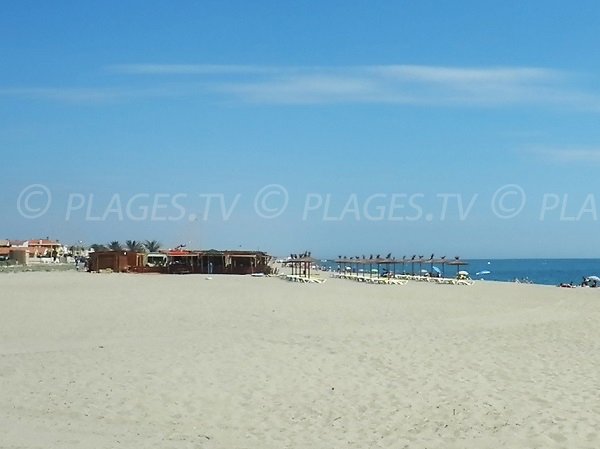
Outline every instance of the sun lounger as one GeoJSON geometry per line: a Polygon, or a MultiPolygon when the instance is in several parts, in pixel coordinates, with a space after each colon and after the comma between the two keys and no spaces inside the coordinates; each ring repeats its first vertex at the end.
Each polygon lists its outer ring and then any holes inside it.
{"type": "Polygon", "coordinates": [[[326,282],[326,279],[315,278],[311,278],[310,277],[309,282],[314,283],[321,284],[326,282]]]}
{"type": "Polygon", "coordinates": [[[302,276],[296,275],[285,274],[278,277],[280,277],[280,278],[291,282],[306,283],[314,283],[321,284],[326,282],[326,279],[318,278],[310,278],[302,276]]]}
{"type": "Polygon", "coordinates": [[[400,279],[390,278],[388,282],[393,285],[406,285],[408,282],[408,280],[404,279],[400,279]]]}
{"type": "Polygon", "coordinates": [[[457,279],[455,285],[469,285],[469,286],[474,284],[474,281],[470,279],[457,279]]]}

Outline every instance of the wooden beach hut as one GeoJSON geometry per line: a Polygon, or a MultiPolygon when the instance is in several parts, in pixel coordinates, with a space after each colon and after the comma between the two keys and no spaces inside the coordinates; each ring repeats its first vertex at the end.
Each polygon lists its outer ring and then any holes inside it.
{"type": "Polygon", "coordinates": [[[143,267],[145,263],[145,255],[139,252],[122,250],[120,251],[98,251],[89,253],[88,271],[93,272],[99,272],[103,270],[110,270],[114,272],[123,272],[134,271],[138,268],[143,267]]]}
{"type": "Polygon", "coordinates": [[[262,251],[224,251],[224,272],[228,274],[255,274],[257,273],[270,274],[271,270],[269,263],[271,260],[271,256],[262,251]]]}
{"type": "Polygon", "coordinates": [[[271,257],[266,253],[261,251],[227,250],[223,251],[213,249],[199,252],[198,272],[205,274],[236,274],[240,275],[260,273],[269,274],[271,270],[269,264],[271,257]]]}

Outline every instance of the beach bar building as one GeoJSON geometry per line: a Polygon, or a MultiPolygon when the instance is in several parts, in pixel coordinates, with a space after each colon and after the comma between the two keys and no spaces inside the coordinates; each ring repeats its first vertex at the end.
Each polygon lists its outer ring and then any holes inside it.
{"type": "Polygon", "coordinates": [[[155,263],[154,259],[163,254],[156,254],[152,255],[129,251],[102,251],[90,253],[88,271],[95,272],[109,269],[116,272],[125,272],[177,274],[237,274],[241,275],[259,273],[269,274],[271,269],[269,263],[272,257],[262,251],[245,251],[193,250],[177,248],[165,252],[160,264],[155,263]]]}
{"type": "Polygon", "coordinates": [[[167,251],[166,273],[173,274],[179,274],[200,273],[200,253],[197,251],[192,251],[180,249],[176,249],[167,251]]]}
{"type": "Polygon", "coordinates": [[[260,251],[224,251],[222,256],[224,264],[223,267],[223,273],[228,274],[249,274],[260,273],[269,274],[270,269],[269,264],[271,257],[265,253],[260,251]]]}
{"type": "Polygon", "coordinates": [[[211,249],[202,251],[174,250],[167,252],[167,261],[166,268],[168,273],[179,274],[193,273],[206,274],[237,274],[241,275],[246,274],[263,273],[268,274],[270,271],[269,263],[272,257],[262,251],[223,251],[211,249]]]}
{"type": "Polygon", "coordinates": [[[122,272],[137,271],[138,267],[143,267],[145,264],[145,254],[132,251],[100,251],[89,253],[88,271],[93,272],[98,272],[102,270],[110,270],[116,272],[122,272]]]}

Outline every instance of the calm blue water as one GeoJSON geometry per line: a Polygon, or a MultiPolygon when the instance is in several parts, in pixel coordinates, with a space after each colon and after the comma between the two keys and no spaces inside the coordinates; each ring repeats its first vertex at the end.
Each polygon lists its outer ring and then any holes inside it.
{"type": "MultiPolygon", "coordinates": [[[[594,275],[600,276],[600,259],[480,259],[475,260],[468,260],[469,265],[459,268],[469,272],[472,279],[481,279],[512,282],[516,279],[523,280],[527,279],[536,284],[555,285],[572,282],[577,285],[581,283],[582,277],[594,275]],[[483,271],[489,271],[489,274],[475,274],[483,271]]],[[[457,269],[453,266],[445,266],[444,270],[447,277],[456,275],[457,269]]],[[[321,262],[321,266],[330,267],[335,270],[337,266],[331,259],[326,262],[321,262]]],[[[407,264],[403,269],[407,272],[411,272],[411,265],[407,264]]],[[[430,269],[430,264],[423,264],[422,269],[430,269]]],[[[402,264],[397,264],[398,273],[402,271],[402,264]]],[[[419,267],[416,263],[415,272],[419,272],[419,267]]],[[[441,270],[442,268],[438,263],[437,267],[441,270]]],[[[368,272],[368,266],[364,269],[368,272]]]]}

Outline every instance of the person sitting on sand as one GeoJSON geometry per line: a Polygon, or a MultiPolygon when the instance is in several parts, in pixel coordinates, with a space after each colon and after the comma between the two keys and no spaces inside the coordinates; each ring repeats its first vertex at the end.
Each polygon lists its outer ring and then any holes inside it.
{"type": "Polygon", "coordinates": [[[585,277],[583,277],[582,280],[581,287],[584,287],[589,286],[589,282],[587,278],[585,277]]]}

